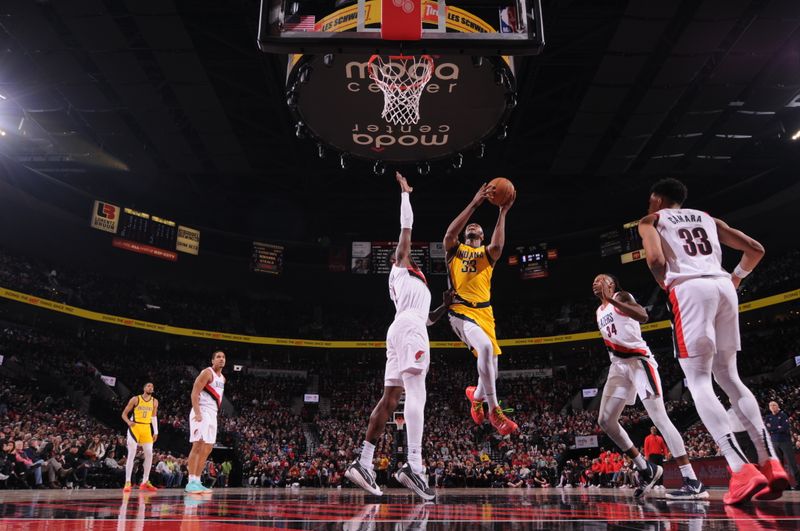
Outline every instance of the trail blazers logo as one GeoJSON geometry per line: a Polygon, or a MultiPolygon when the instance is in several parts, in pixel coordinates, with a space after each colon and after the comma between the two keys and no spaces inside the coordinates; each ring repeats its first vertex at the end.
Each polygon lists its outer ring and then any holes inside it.
{"type": "Polygon", "coordinates": [[[92,227],[97,229],[116,234],[117,232],[120,213],[120,209],[118,206],[108,203],[100,201],[95,201],[92,215],[91,224],[92,227]]]}
{"type": "Polygon", "coordinates": [[[416,361],[420,361],[423,356],[424,356],[425,352],[424,350],[419,350],[415,355],[415,359],[416,361]]]}

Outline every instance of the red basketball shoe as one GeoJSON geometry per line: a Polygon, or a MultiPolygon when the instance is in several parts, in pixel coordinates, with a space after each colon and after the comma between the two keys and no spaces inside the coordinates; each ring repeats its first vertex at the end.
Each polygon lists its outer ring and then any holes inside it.
{"type": "Polygon", "coordinates": [[[731,479],[729,485],[729,491],[724,495],[723,500],[725,504],[736,504],[749,501],[754,494],[760,491],[768,485],[768,480],[758,469],[755,465],[749,463],[744,465],[739,472],[731,472],[731,479]]]}
{"type": "Polygon", "coordinates": [[[491,424],[501,435],[505,436],[518,431],[518,425],[514,422],[507,418],[501,407],[498,406],[490,411],[489,418],[491,424]]]}
{"type": "Polygon", "coordinates": [[[477,400],[474,399],[474,394],[476,390],[476,386],[470,386],[466,388],[465,393],[467,398],[470,402],[471,406],[471,416],[474,422],[478,425],[482,425],[485,419],[483,404],[483,401],[477,400]]]}
{"type": "Polygon", "coordinates": [[[754,500],[764,501],[777,499],[781,497],[784,490],[788,489],[790,485],[789,478],[782,465],[778,459],[770,459],[758,468],[768,481],[768,486],[756,493],[753,497],[754,500]]]}

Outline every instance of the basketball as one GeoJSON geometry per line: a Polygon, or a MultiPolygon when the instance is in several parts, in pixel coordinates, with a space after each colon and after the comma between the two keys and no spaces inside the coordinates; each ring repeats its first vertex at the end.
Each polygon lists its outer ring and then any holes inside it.
{"type": "Polygon", "coordinates": [[[489,201],[496,206],[501,206],[506,205],[513,196],[515,189],[513,183],[508,179],[501,177],[497,177],[488,184],[495,187],[493,194],[489,197],[489,201]]]}

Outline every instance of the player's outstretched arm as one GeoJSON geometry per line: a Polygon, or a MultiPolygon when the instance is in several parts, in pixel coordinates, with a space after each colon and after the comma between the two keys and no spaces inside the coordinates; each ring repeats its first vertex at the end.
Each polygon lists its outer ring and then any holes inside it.
{"type": "Polygon", "coordinates": [[[191,393],[191,402],[196,421],[202,421],[202,414],[200,409],[199,400],[200,393],[207,384],[211,382],[212,378],[209,370],[203,369],[197,377],[194,383],[191,393]]]}
{"type": "Polygon", "coordinates": [[[443,242],[446,251],[448,260],[451,256],[458,244],[458,236],[465,228],[472,214],[494,190],[494,187],[484,183],[467,206],[451,223],[448,227],[443,242]]]}
{"type": "Polygon", "coordinates": [[[446,312],[449,307],[453,304],[455,293],[453,290],[448,290],[443,293],[443,300],[442,304],[437,308],[429,313],[428,318],[426,325],[431,326],[437,322],[446,312]]]}
{"type": "Polygon", "coordinates": [[[505,242],[505,224],[506,216],[516,198],[516,191],[514,191],[513,195],[507,203],[499,208],[499,213],[497,223],[493,232],[491,242],[487,249],[487,253],[495,264],[501,257],[505,242]]]}
{"type": "Polygon", "coordinates": [[[663,288],[665,287],[666,267],[666,259],[663,250],[660,237],[655,227],[655,223],[657,219],[657,215],[651,214],[642,218],[638,226],[638,230],[641,237],[646,254],[646,262],[657,283],[663,288]]]}
{"type": "Polygon", "coordinates": [[[407,182],[406,178],[398,171],[396,174],[396,179],[400,186],[401,192],[401,212],[400,217],[401,231],[397,247],[395,253],[396,264],[401,267],[407,267],[411,264],[409,259],[411,246],[411,240],[413,221],[413,211],[410,202],[410,193],[414,190],[407,182]]]}
{"type": "Polygon", "coordinates": [[[133,426],[133,422],[130,419],[130,414],[131,410],[135,407],[138,400],[138,396],[133,396],[129,401],[123,411],[121,415],[123,420],[129,427],[133,426]]]}
{"type": "Polygon", "coordinates": [[[757,241],[739,230],[732,228],[721,220],[715,218],[716,225],[720,242],[727,246],[740,251],[744,253],[740,262],[733,271],[732,279],[734,286],[738,288],[742,279],[746,277],[756,267],[763,257],[765,253],[764,247],[757,241]]]}

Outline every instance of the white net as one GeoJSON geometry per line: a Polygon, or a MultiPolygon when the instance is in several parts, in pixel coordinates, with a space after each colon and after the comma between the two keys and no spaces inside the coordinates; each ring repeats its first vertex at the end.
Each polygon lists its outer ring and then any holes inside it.
{"type": "Polygon", "coordinates": [[[430,55],[412,56],[388,56],[387,60],[378,55],[373,55],[369,61],[369,77],[374,81],[384,94],[384,107],[381,115],[386,121],[396,125],[416,124],[420,118],[419,106],[422,93],[433,73],[434,61],[430,55]]]}

